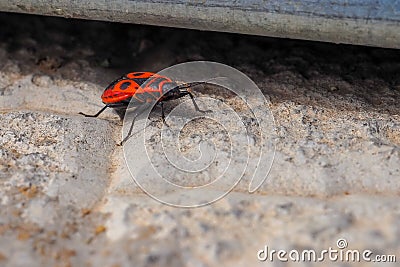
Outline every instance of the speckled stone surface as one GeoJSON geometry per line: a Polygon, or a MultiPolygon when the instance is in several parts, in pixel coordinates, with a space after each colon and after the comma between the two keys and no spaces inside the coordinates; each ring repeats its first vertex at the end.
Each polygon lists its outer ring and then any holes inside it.
{"type": "MultiPolygon", "coordinates": [[[[344,238],[348,243],[347,249],[371,250],[373,255],[386,254],[400,256],[400,51],[222,34],[103,23],[0,14],[0,45],[0,266],[289,266],[397,266],[398,263],[358,262],[306,262],[258,261],[257,254],[261,249],[310,250],[337,249],[337,239],[344,238]],[[192,209],[175,208],[159,203],[145,194],[134,182],[126,166],[122,147],[116,145],[121,139],[122,123],[114,112],[107,111],[97,119],[81,117],[78,112],[95,113],[102,105],[99,95],[106,85],[124,72],[142,70],[156,71],[173,64],[190,60],[210,60],[227,64],[242,71],[254,80],[270,103],[270,107],[275,119],[276,154],[273,166],[266,182],[253,195],[247,192],[248,180],[244,180],[228,195],[214,204],[192,209]],[[126,44],[113,42],[123,34],[126,44]]],[[[188,154],[202,137],[211,139],[224,133],[204,119],[186,127],[181,141],[188,154]]],[[[216,92],[196,92],[197,96],[211,96],[235,107],[235,99],[216,92]]],[[[150,119],[149,133],[157,133],[163,124],[156,110],[150,119]]],[[[158,153],[157,137],[147,139],[150,153],[158,153]]],[[[173,107],[172,103],[167,105],[167,112],[173,107]]],[[[180,119],[172,116],[172,122],[180,119]]]]}

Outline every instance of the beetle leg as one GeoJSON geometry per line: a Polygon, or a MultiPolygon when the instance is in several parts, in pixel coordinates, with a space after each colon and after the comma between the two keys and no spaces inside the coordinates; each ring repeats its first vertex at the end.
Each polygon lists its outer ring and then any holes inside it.
{"type": "Polygon", "coordinates": [[[93,115],[86,114],[81,112],[79,112],[79,114],[84,116],[87,117],[98,117],[107,107],[108,109],[108,105],[105,105],[100,111],[93,115]]]}
{"type": "Polygon", "coordinates": [[[128,132],[126,137],[118,144],[116,145],[121,146],[133,136],[135,134],[132,134],[133,128],[136,118],[144,112],[147,110],[145,109],[141,109],[143,110],[139,110],[139,112],[137,112],[133,118],[133,119],[128,132]]]}
{"type": "Polygon", "coordinates": [[[129,130],[127,135],[118,145],[118,146],[122,146],[132,135],[132,132],[135,120],[137,116],[137,114],[133,119],[129,130]]]}
{"type": "Polygon", "coordinates": [[[165,118],[164,107],[163,102],[160,102],[161,110],[162,114],[162,118],[163,122],[166,126],[170,126],[166,123],[165,118]]]}
{"type": "Polygon", "coordinates": [[[192,93],[186,90],[181,92],[183,95],[189,95],[191,99],[196,110],[197,111],[203,113],[213,112],[210,110],[201,110],[198,106],[192,93]]]}

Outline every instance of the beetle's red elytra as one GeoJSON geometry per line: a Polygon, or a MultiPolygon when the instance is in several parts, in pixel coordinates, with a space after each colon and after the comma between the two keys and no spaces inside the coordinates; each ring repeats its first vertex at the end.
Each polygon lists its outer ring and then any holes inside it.
{"type": "MultiPolygon", "coordinates": [[[[165,117],[164,113],[163,102],[180,98],[184,96],[189,95],[196,110],[200,112],[206,112],[199,109],[189,88],[198,85],[207,83],[205,82],[195,82],[179,85],[167,77],[151,72],[131,72],[115,80],[109,85],[105,89],[101,97],[102,101],[105,105],[100,111],[93,115],[85,114],[81,112],[79,114],[89,117],[97,117],[107,108],[113,108],[122,120],[128,106],[137,107],[146,102],[159,104],[161,105],[162,117],[164,124],[165,122],[165,117]]],[[[121,142],[121,145],[130,137],[133,126],[133,121],[127,137],[121,142]]]]}

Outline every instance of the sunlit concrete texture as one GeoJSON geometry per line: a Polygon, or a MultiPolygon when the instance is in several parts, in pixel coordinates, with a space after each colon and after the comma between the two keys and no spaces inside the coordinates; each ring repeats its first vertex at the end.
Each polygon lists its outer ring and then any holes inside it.
{"type": "MultiPolygon", "coordinates": [[[[394,254],[400,257],[400,52],[396,50],[329,44],[197,31],[165,29],[154,27],[20,15],[0,14],[0,266],[169,266],[300,266],[297,262],[258,262],[257,252],[267,246],[274,250],[336,249],[338,238],[346,238],[349,249],[370,250],[375,254],[394,254]],[[174,64],[194,60],[208,60],[223,63],[242,71],[254,81],[268,100],[275,119],[276,157],[269,176],[261,188],[251,195],[247,191],[248,180],[243,181],[228,195],[214,204],[195,209],[176,208],[161,204],[143,193],[130,177],[120,145],[122,124],[117,115],[108,109],[98,118],[84,118],[78,112],[95,113],[103,106],[100,96],[106,86],[124,73],[135,71],[157,71],[174,64]]],[[[210,138],[223,145],[225,132],[207,120],[197,120],[185,127],[178,143],[186,149],[182,153],[190,157],[201,138],[210,138]]],[[[156,108],[149,119],[148,150],[158,153],[158,133],[163,125],[160,110],[156,108]]],[[[193,90],[196,97],[207,96],[231,106],[240,113],[242,108],[235,97],[217,90],[193,90]]],[[[398,263],[336,262],[325,261],[312,266],[398,266],[398,263]]],[[[165,104],[167,113],[186,98],[165,104]]],[[[169,116],[171,124],[181,119],[177,116],[169,116]]],[[[193,105],[187,105],[187,114],[193,111],[193,105]]],[[[167,166],[159,166],[161,172],[167,171],[167,166]]],[[[215,173],[211,168],[208,175],[212,178],[215,173]]],[[[146,155],[136,155],[135,160],[146,155]]]]}

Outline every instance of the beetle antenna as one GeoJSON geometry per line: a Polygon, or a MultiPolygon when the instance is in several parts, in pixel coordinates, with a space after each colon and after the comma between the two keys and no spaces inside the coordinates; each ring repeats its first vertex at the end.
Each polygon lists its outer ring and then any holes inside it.
{"type": "Polygon", "coordinates": [[[219,76],[217,77],[211,78],[205,81],[195,82],[191,82],[180,85],[177,86],[178,89],[187,89],[187,91],[191,91],[191,88],[196,86],[206,84],[213,80],[219,79],[222,78],[228,78],[224,76],[219,76]]]}

